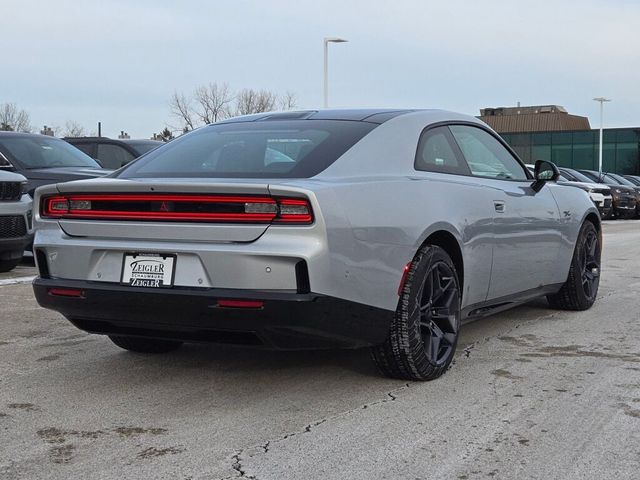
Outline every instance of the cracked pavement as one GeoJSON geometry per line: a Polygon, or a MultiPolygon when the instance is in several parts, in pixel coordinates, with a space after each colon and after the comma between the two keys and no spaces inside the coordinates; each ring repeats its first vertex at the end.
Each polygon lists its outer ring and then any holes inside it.
{"type": "MultiPolygon", "coordinates": [[[[275,352],[206,345],[190,345],[177,352],[161,356],[134,355],[120,350],[104,338],[80,333],[58,314],[38,308],[28,283],[0,284],[0,479],[8,479],[290,479],[396,479],[557,478],[565,479],[636,478],[640,465],[640,320],[638,294],[640,287],[640,221],[624,221],[605,223],[603,275],[598,303],[588,312],[558,312],[539,301],[464,326],[454,365],[441,379],[426,383],[396,381],[379,376],[365,351],[275,352]]],[[[26,264],[13,277],[27,278],[35,272],[26,264]]]]}

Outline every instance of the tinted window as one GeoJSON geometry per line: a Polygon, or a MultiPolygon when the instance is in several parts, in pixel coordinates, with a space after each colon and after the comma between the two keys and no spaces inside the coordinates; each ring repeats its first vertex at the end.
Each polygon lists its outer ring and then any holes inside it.
{"type": "Polygon", "coordinates": [[[136,158],[131,153],[124,148],[118,145],[112,144],[99,143],[97,150],[97,157],[105,168],[112,169],[117,169],[136,158]]]}
{"type": "Polygon", "coordinates": [[[592,183],[594,181],[598,183],[604,183],[610,185],[619,186],[620,183],[608,175],[604,174],[599,178],[598,172],[585,171],[581,171],[584,175],[591,179],[592,183]]]}
{"type": "Polygon", "coordinates": [[[628,186],[635,187],[635,184],[630,181],[627,179],[617,174],[611,174],[611,173],[607,175],[609,175],[619,182],[620,184],[628,186]]]}
{"type": "Polygon", "coordinates": [[[64,141],[42,135],[32,136],[19,136],[4,138],[0,139],[0,147],[20,163],[25,168],[29,169],[40,168],[63,167],[86,167],[99,168],[99,165],[91,158],[73,146],[64,141]]]}
{"type": "Polygon", "coordinates": [[[472,174],[476,176],[489,177],[504,179],[524,180],[528,179],[524,168],[498,140],[482,129],[470,126],[452,125],[450,129],[465,157],[472,174]]]}
{"type": "Polygon", "coordinates": [[[640,179],[633,177],[626,177],[630,182],[637,186],[640,186],[640,179]]]}
{"type": "Polygon", "coordinates": [[[146,142],[140,141],[134,142],[128,142],[128,144],[137,154],[139,156],[160,146],[164,143],[161,142],[153,141],[146,142]]]}
{"type": "Polygon", "coordinates": [[[95,145],[91,143],[80,143],[76,144],[72,143],[72,145],[73,145],[87,155],[93,158],[94,158],[95,152],[95,145]]]}
{"type": "Polygon", "coordinates": [[[182,136],[151,152],[125,168],[118,176],[123,178],[142,177],[199,177],[258,178],[305,178],[313,176],[324,170],[377,125],[365,122],[320,120],[300,120],[286,121],[274,120],[258,122],[244,122],[210,125],[182,136]]]}
{"type": "Polygon", "coordinates": [[[420,170],[435,172],[461,174],[470,174],[467,166],[456,154],[451,143],[450,134],[446,127],[438,127],[424,132],[420,138],[415,161],[415,169],[420,170]]]}
{"type": "MultiPolygon", "coordinates": [[[[566,172],[573,176],[573,180],[576,181],[589,183],[593,183],[594,180],[575,170],[567,170],[566,172]]],[[[565,172],[565,169],[561,171],[565,172]]]]}

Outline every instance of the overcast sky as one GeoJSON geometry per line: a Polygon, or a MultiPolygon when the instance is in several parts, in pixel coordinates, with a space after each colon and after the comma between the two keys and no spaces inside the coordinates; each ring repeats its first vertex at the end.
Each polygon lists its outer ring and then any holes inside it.
{"type": "Polygon", "coordinates": [[[561,104],[572,113],[588,116],[594,128],[598,125],[598,107],[593,96],[606,96],[615,100],[606,106],[605,126],[640,126],[640,0],[523,1],[515,0],[396,0],[392,1],[276,0],[151,0],[71,1],[67,0],[0,0],[0,31],[3,39],[0,60],[0,103],[13,102],[30,113],[33,125],[41,129],[42,124],[63,126],[68,119],[78,122],[91,132],[99,119],[103,124],[103,134],[114,136],[123,129],[135,137],[146,137],[172,123],[167,102],[174,90],[187,92],[210,81],[227,82],[232,89],[249,88],[296,92],[299,108],[317,108],[322,106],[322,39],[326,36],[344,36],[350,43],[330,45],[330,103],[337,107],[412,107],[443,108],[476,115],[481,107],[539,104],[561,104]]]}

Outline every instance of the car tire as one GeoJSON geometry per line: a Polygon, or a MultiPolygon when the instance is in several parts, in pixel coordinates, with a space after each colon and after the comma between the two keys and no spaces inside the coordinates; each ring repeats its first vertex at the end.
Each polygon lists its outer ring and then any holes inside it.
{"type": "Polygon", "coordinates": [[[449,367],[456,349],[461,316],[460,309],[460,287],[456,268],[449,255],[439,246],[427,245],[421,249],[410,264],[397,308],[388,337],[384,343],[372,348],[372,357],[383,374],[390,377],[408,380],[433,380],[442,375],[449,367]]]}
{"type": "Polygon", "coordinates": [[[587,310],[592,306],[596,299],[600,280],[601,238],[593,223],[587,220],[582,226],[575,247],[568,278],[558,293],[547,296],[549,304],[555,308],[565,310],[587,310]]]}
{"type": "Polygon", "coordinates": [[[0,260],[0,273],[8,272],[14,269],[21,262],[21,258],[14,258],[16,259],[4,260],[0,260]]]}
{"type": "Polygon", "coordinates": [[[110,335],[109,338],[114,344],[126,350],[139,353],[166,353],[178,349],[184,342],[179,341],[138,337],[114,335],[110,335]]]}

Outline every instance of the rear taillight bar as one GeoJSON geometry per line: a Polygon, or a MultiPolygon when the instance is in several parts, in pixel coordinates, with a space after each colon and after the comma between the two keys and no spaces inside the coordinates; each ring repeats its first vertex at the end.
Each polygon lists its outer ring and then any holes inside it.
{"type": "Polygon", "coordinates": [[[309,224],[313,222],[313,213],[308,199],[258,196],[190,195],[160,194],[70,194],[42,197],[40,215],[44,218],[73,219],[170,221],[248,223],[309,224]]]}

